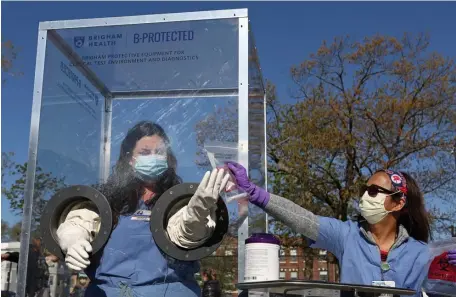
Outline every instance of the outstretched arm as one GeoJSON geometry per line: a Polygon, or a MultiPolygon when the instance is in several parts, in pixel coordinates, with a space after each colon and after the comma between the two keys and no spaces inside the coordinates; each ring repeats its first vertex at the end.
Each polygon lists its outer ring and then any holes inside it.
{"type": "Polygon", "coordinates": [[[311,247],[325,249],[332,253],[339,259],[343,253],[343,248],[345,243],[345,239],[349,231],[349,224],[336,219],[318,216],[289,200],[280,196],[272,194],[250,182],[247,176],[246,169],[239,164],[231,162],[227,164],[236,179],[237,185],[249,194],[249,201],[262,209],[269,214],[289,227],[294,231],[303,235],[308,238],[311,247]]]}
{"type": "Polygon", "coordinates": [[[289,227],[295,232],[303,235],[312,241],[316,241],[318,237],[319,223],[319,217],[304,208],[285,198],[270,193],[270,198],[267,204],[262,208],[271,216],[280,221],[289,227]]]}

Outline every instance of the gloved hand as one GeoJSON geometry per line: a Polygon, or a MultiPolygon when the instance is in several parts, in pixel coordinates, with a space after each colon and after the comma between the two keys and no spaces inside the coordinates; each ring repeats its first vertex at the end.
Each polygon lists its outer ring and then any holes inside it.
{"type": "Polygon", "coordinates": [[[211,236],[214,229],[216,217],[215,212],[217,208],[217,201],[221,191],[225,188],[229,178],[229,174],[224,175],[224,169],[216,169],[211,172],[208,171],[203,178],[198,188],[186,207],[183,208],[170,218],[168,222],[167,231],[171,241],[184,248],[194,248],[201,245],[211,236]]]}
{"type": "Polygon", "coordinates": [[[66,217],[64,222],[60,224],[57,230],[57,236],[59,245],[65,255],[65,262],[68,267],[77,271],[87,268],[90,263],[89,258],[89,253],[93,251],[90,243],[98,232],[99,226],[99,215],[86,206],[81,204],[74,207],[66,217]]]}
{"type": "Polygon", "coordinates": [[[198,188],[193,196],[189,202],[188,207],[189,214],[196,217],[200,221],[204,220],[205,218],[216,210],[218,198],[221,192],[226,186],[229,179],[229,175],[225,173],[224,169],[215,169],[211,172],[207,171],[200,184],[198,188]]]}
{"type": "Polygon", "coordinates": [[[456,249],[448,251],[447,257],[449,261],[448,260],[449,264],[454,265],[456,266],[456,249]]]}
{"type": "Polygon", "coordinates": [[[88,240],[79,240],[69,248],[66,254],[65,261],[66,265],[71,269],[78,271],[86,269],[90,263],[89,258],[89,253],[92,252],[92,247],[88,240]]]}
{"type": "Polygon", "coordinates": [[[236,180],[237,186],[249,194],[249,201],[253,204],[259,207],[264,208],[270,200],[270,194],[266,190],[259,187],[252,183],[249,179],[245,168],[241,165],[237,163],[233,162],[227,162],[227,165],[236,180]]]}

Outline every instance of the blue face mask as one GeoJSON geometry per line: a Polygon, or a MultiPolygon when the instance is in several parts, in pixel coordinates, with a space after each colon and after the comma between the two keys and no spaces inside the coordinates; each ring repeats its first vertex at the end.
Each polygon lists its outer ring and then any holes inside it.
{"type": "Polygon", "coordinates": [[[161,177],[168,169],[168,164],[166,156],[153,154],[149,155],[141,155],[136,157],[135,160],[134,169],[137,177],[144,181],[154,181],[161,177]]]}

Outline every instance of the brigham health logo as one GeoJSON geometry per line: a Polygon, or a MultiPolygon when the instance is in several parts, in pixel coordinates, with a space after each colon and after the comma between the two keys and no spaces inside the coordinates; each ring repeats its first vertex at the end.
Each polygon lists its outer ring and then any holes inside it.
{"type": "Polygon", "coordinates": [[[76,48],[80,48],[84,46],[85,37],[83,36],[75,36],[73,42],[74,40],[74,45],[76,48]]]}
{"type": "Polygon", "coordinates": [[[89,47],[108,47],[115,46],[119,40],[120,41],[123,37],[123,33],[114,33],[112,34],[103,34],[83,36],[74,36],[73,39],[73,43],[76,48],[89,47]]]}

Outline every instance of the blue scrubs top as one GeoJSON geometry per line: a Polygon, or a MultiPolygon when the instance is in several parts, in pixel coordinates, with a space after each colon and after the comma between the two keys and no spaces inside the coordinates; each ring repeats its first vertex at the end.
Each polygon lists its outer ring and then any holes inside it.
{"type": "Polygon", "coordinates": [[[382,263],[379,249],[372,236],[361,223],[350,221],[343,222],[334,218],[322,217],[318,217],[319,225],[318,239],[310,245],[314,248],[326,249],[337,257],[339,261],[341,269],[341,282],[346,283],[371,285],[373,281],[394,281],[397,288],[403,288],[415,290],[417,292],[414,296],[421,296],[421,287],[427,274],[427,265],[430,258],[429,250],[427,244],[416,240],[411,237],[403,226],[400,226],[398,236],[396,241],[389,252],[386,263],[382,263]]]}
{"type": "Polygon", "coordinates": [[[163,254],[156,245],[153,239],[149,224],[150,211],[142,200],[135,214],[128,216],[120,216],[119,221],[103,250],[91,259],[91,265],[85,270],[91,281],[85,293],[85,297],[138,297],[142,296],[167,297],[200,297],[201,290],[194,276],[200,269],[199,262],[178,261],[163,254]]]}

